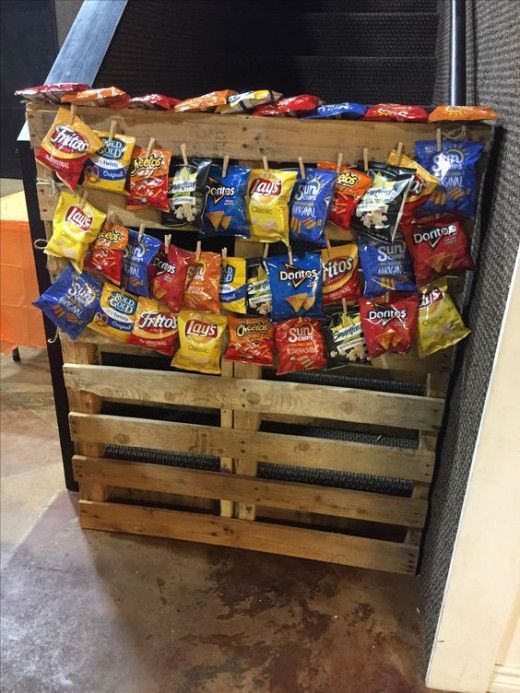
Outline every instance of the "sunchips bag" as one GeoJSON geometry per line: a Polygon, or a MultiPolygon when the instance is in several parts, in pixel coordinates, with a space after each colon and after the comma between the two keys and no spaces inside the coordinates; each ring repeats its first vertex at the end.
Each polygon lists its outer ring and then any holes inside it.
{"type": "Polygon", "coordinates": [[[360,315],[369,357],[373,359],[382,355],[386,352],[390,352],[403,355],[410,351],[416,332],[418,304],[417,294],[404,295],[392,294],[387,300],[382,296],[378,298],[360,298],[360,315]]]}
{"type": "Polygon", "coordinates": [[[312,243],[324,247],[326,238],[324,233],[337,175],[334,171],[328,171],[316,168],[305,167],[305,179],[298,179],[293,189],[290,207],[290,230],[291,238],[312,243]]]}
{"type": "Polygon", "coordinates": [[[247,287],[246,274],[246,259],[239,257],[228,257],[222,267],[220,290],[220,300],[223,309],[235,313],[242,314],[246,314],[246,291],[247,287]]]}
{"type": "Polygon", "coordinates": [[[170,150],[154,148],[150,150],[142,147],[134,147],[133,156],[131,162],[129,176],[129,189],[127,201],[127,208],[131,210],[138,210],[150,206],[165,212],[169,211],[168,194],[168,173],[172,154],[170,150]]]}
{"type": "Polygon", "coordinates": [[[124,343],[128,342],[129,337],[132,332],[139,303],[137,298],[114,286],[108,283],[103,285],[101,296],[94,317],[88,326],[97,332],[116,341],[124,343]]]}
{"type": "Polygon", "coordinates": [[[176,314],[181,309],[188,269],[192,260],[193,253],[184,250],[170,243],[167,254],[164,255],[161,253],[157,256],[154,264],[157,271],[151,280],[151,291],[153,296],[176,314]]]}
{"type": "Polygon", "coordinates": [[[368,361],[368,356],[360,318],[359,312],[354,312],[348,315],[341,311],[336,311],[330,315],[329,320],[323,327],[323,331],[328,354],[328,363],[329,367],[338,367],[348,365],[354,363],[362,363],[368,361]]]}
{"type": "Polygon", "coordinates": [[[163,216],[162,221],[165,226],[180,229],[189,229],[202,230],[208,191],[207,183],[212,159],[203,159],[196,157],[190,157],[186,166],[181,158],[175,157],[171,162],[168,180],[168,210],[163,216]]]}
{"type": "Polygon", "coordinates": [[[129,231],[126,227],[110,222],[106,221],[102,229],[97,238],[91,247],[90,251],[85,260],[85,268],[99,273],[116,285],[120,287],[122,278],[122,270],[124,253],[128,243],[129,237],[129,231]]]}
{"type": "Polygon", "coordinates": [[[439,152],[436,140],[422,140],[416,142],[416,156],[418,163],[439,179],[440,183],[429,200],[421,208],[421,215],[434,214],[446,212],[456,212],[473,219],[476,209],[478,192],[477,187],[477,167],[484,148],[483,143],[464,140],[444,139],[439,152]]]}
{"type": "Polygon", "coordinates": [[[58,111],[53,124],[43,140],[35,155],[36,160],[47,168],[55,172],[59,179],[72,190],[77,187],[85,162],[104,145],[98,135],[76,115],[72,120],[68,109],[61,107],[58,111]]]}
{"type": "Polygon", "coordinates": [[[171,363],[173,367],[185,370],[211,374],[220,374],[221,370],[220,363],[223,335],[227,326],[226,317],[210,313],[185,310],[179,313],[178,320],[179,339],[180,345],[171,363]]]}
{"type": "Polygon", "coordinates": [[[93,318],[96,311],[101,294],[102,286],[98,280],[86,273],[77,274],[71,266],[67,265],[55,281],[33,304],[43,312],[53,323],[73,340],[77,339],[93,318]]]}
{"type": "Polygon", "coordinates": [[[161,248],[161,242],[152,236],[144,233],[139,238],[139,232],[130,228],[128,244],[125,249],[123,259],[123,284],[126,289],[137,295],[150,297],[149,276],[149,267],[161,248]]]}
{"type": "Polygon", "coordinates": [[[434,176],[414,160],[404,154],[398,155],[397,150],[393,149],[388,156],[387,163],[394,166],[403,166],[407,168],[415,170],[415,175],[408,192],[404,207],[403,214],[407,216],[413,214],[415,210],[427,200],[439,184],[439,179],[434,176]]]}
{"type": "MultiPolygon", "coordinates": [[[[359,170],[346,166],[342,166],[336,180],[329,216],[329,221],[338,226],[346,230],[350,228],[352,216],[360,199],[372,184],[372,178],[367,174],[359,170]]],[[[319,161],[317,164],[318,168],[334,171],[336,170],[336,164],[332,162],[319,161]]]]}
{"type": "Polygon", "coordinates": [[[132,331],[128,339],[129,344],[153,350],[168,356],[173,356],[178,337],[177,322],[177,316],[167,308],[154,299],[140,298],[132,331]]]}
{"type": "Polygon", "coordinates": [[[220,301],[221,255],[213,252],[202,252],[197,260],[194,256],[188,269],[187,273],[183,305],[184,308],[196,311],[206,311],[214,313],[220,313],[220,301]]]}
{"type": "Polygon", "coordinates": [[[252,240],[263,243],[271,243],[280,241],[288,245],[289,239],[289,200],[297,178],[297,171],[292,171],[253,169],[250,175],[249,186],[248,207],[251,235],[252,240]]]}
{"type": "Polygon", "coordinates": [[[272,294],[272,321],[277,322],[298,316],[317,317],[322,317],[322,286],[323,282],[321,258],[318,253],[306,253],[299,256],[295,255],[291,264],[287,255],[268,258],[266,262],[272,294]]]}
{"type": "Polygon", "coordinates": [[[409,292],[417,290],[413,275],[412,265],[409,253],[401,232],[398,232],[393,241],[381,239],[368,233],[359,233],[358,238],[359,257],[365,280],[364,296],[378,296],[386,291],[409,292]]]}
{"type": "Polygon", "coordinates": [[[321,251],[321,255],[323,270],[323,305],[341,304],[343,300],[351,302],[357,300],[361,294],[359,279],[359,260],[358,247],[356,243],[348,243],[343,245],[333,247],[321,251]]]}
{"type": "Polygon", "coordinates": [[[228,316],[229,336],[229,346],[224,355],[225,359],[264,366],[273,366],[273,326],[268,318],[258,317],[244,317],[228,316]]]}
{"type": "Polygon", "coordinates": [[[258,258],[248,258],[246,261],[246,275],[247,279],[246,296],[246,311],[248,315],[265,316],[271,314],[272,302],[272,295],[265,260],[258,258]]]}
{"type": "Polygon", "coordinates": [[[421,359],[438,351],[452,346],[460,341],[471,332],[464,324],[460,315],[448,292],[447,279],[440,279],[425,287],[420,296],[420,302],[418,316],[417,340],[418,354],[421,359]]]}
{"type": "Polygon", "coordinates": [[[208,189],[206,205],[203,220],[203,226],[200,233],[202,237],[221,235],[226,236],[240,236],[248,238],[250,234],[247,218],[246,198],[248,182],[251,169],[245,166],[229,165],[225,176],[222,175],[222,165],[211,164],[207,185],[208,189]]]}
{"type": "Polygon", "coordinates": [[[277,375],[282,375],[287,373],[325,368],[327,364],[327,360],[324,341],[320,323],[318,320],[305,317],[301,317],[274,324],[275,341],[278,353],[278,364],[277,375]]]}
{"type": "Polygon", "coordinates": [[[89,246],[97,237],[107,216],[86,201],[83,205],[81,198],[67,191],[63,190],[58,201],[53,218],[53,233],[44,250],[47,255],[69,259],[77,272],[81,272],[89,246]]]}
{"type": "Polygon", "coordinates": [[[135,143],[135,137],[118,134],[111,139],[109,132],[103,131],[96,132],[104,144],[102,148],[95,154],[90,157],[86,164],[83,184],[85,188],[103,190],[121,194],[125,194],[125,185],[135,143]]]}

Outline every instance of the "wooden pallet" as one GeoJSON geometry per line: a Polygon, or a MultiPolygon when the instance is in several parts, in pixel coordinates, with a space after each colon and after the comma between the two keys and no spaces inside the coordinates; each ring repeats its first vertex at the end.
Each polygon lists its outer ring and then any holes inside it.
{"type": "MultiPolygon", "coordinates": [[[[420,361],[414,352],[405,357],[385,356],[368,365],[345,367],[342,374],[374,382],[378,379],[424,385],[424,395],[399,394],[370,387],[353,388],[269,379],[260,367],[223,361],[222,377],[102,364],[107,354],[153,355],[141,349],[111,342],[87,330],[77,343],[62,337],[65,381],[69,392],[71,436],[75,443],[74,472],[80,488],[80,514],[82,527],[204,542],[408,574],[415,573],[435,459],[435,446],[443,412],[446,387],[452,361],[451,350],[420,361]],[[411,486],[407,496],[291,480],[258,477],[258,463],[403,480],[411,486]],[[108,456],[108,446],[158,450],[219,459],[217,471],[162,464],[152,455],[139,461],[108,456]],[[321,435],[319,429],[369,433],[416,440],[416,447],[364,443],[321,435]],[[140,405],[141,417],[102,412],[110,402],[140,405]],[[202,412],[220,413],[220,426],[195,423],[202,412]],[[300,435],[290,431],[295,424],[313,425],[313,435],[300,435]],[[170,420],[173,409],[194,417],[191,423],[170,420]],[[277,421],[276,432],[263,429],[277,421]]],[[[265,154],[271,161],[335,159],[341,150],[345,161],[357,161],[367,145],[373,158],[382,159],[399,140],[410,153],[416,139],[433,137],[432,125],[358,122],[311,122],[243,116],[218,116],[86,108],[77,110],[88,124],[108,130],[112,116],[118,118],[120,132],[136,135],[138,144],[145,145],[152,134],[159,145],[177,150],[184,141],[190,154],[219,157],[226,155],[257,162],[265,154]]],[[[90,200],[102,210],[112,209],[120,223],[137,224],[145,217],[149,228],[161,228],[158,213],[149,209],[139,217],[124,210],[124,200],[116,195],[91,192],[90,200]]],[[[53,120],[55,109],[31,105],[27,110],[32,144],[37,146],[53,120]]],[[[41,216],[50,224],[57,198],[50,198],[48,185],[39,186],[41,216]]],[[[488,143],[492,128],[482,124],[468,125],[469,136],[488,143]]],[[[233,251],[246,257],[259,253],[257,245],[240,240],[233,251]]],[[[338,231],[328,229],[330,239],[338,238],[338,231]]],[[[49,174],[39,167],[41,179],[49,174]]]]}

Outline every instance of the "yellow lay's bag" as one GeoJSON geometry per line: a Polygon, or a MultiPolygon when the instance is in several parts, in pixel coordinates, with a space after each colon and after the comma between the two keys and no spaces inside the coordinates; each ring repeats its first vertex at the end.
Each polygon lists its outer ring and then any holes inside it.
{"type": "Polygon", "coordinates": [[[86,188],[104,190],[121,194],[125,194],[125,185],[135,143],[135,137],[118,134],[110,138],[110,133],[105,131],[95,131],[103,143],[100,150],[89,158],[85,166],[83,186],[86,188]]]}
{"type": "Polygon", "coordinates": [[[418,354],[421,359],[438,351],[449,347],[459,342],[470,333],[469,329],[465,326],[459,313],[448,292],[447,279],[441,279],[429,284],[422,293],[418,314],[417,339],[418,354]]]}
{"type": "Polygon", "coordinates": [[[76,271],[81,272],[83,268],[84,259],[89,246],[98,236],[105,220],[106,215],[87,202],[82,203],[81,198],[74,194],[64,190],[61,194],[56,207],[53,222],[53,232],[44,251],[48,255],[66,258],[70,260],[76,271]]]}
{"type": "Polygon", "coordinates": [[[289,244],[289,203],[292,191],[298,175],[296,171],[253,169],[250,175],[248,193],[248,211],[250,222],[251,240],[263,243],[272,243],[281,241],[287,245],[289,244]]]}
{"type": "Polygon", "coordinates": [[[139,303],[137,298],[110,284],[106,283],[103,286],[99,302],[99,306],[92,321],[89,325],[90,328],[116,341],[127,343],[133,330],[139,303]]]}
{"type": "Polygon", "coordinates": [[[181,311],[178,316],[179,349],[174,356],[170,365],[185,370],[211,374],[221,374],[220,360],[222,345],[222,338],[228,322],[225,317],[211,313],[192,311],[181,311]]]}

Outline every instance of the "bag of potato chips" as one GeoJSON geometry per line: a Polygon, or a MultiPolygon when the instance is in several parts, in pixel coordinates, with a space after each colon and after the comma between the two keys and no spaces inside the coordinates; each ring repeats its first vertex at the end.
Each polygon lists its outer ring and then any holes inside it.
{"type": "Polygon", "coordinates": [[[278,353],[278,362],[277,375],[282,375],[287,373],[325,368],[327,364],[325,345],[321,326],[318,320],[305,317],[300,317],[278,323],[274,326],[275,340],[278,353]]]}
{"type": "Polygon", "coordinates": [[[85,188],[103,190],[121,194],[125,194],[125,185],[135,143],[135,137],[118,134],[111,138],[109,131],[100,131],[96,133],[100,138],[103,144],[102,148],[87,161],[85,168],[83,184],[85,188]]]}
{"type": "Polygon", "coordinates": [[[358,238],[359,257],[365,280],[364,296],[379,296],[386,291],[405,292],[416,291],[416,286],[413,274],[411,259],[401,232],[398,231],[393,241],[383,240],[369,233],[359,233],[358,238]]]}
{"type": "Polygon", "coordinates": [[[194,257],[192,263],[188,268],[183,302],[183,308],[197,311],[207,311],[215,313],[220,313],[220,289],[221,267],[221,254],[210,252],[201,252],[198,260],[194,257]]]}
{"type": "Polygon", "coordinates": [[[248,315],[268,316],[271,312],[272,304],[272,295],[267,271],[265,261],[261,258],[247,258],[246,263],[247,286],[246,289],[246,311],[248,315]]]}
{"type": "Polygon", "coordinates": [[[144,233],[140,235],[139,232],[133,229],[129,229],[129,239],[123,255],[123,284],[126,289],[137,295],[150,297],[149,274],[149,267],[161,248],[161,242],[151,235],[144,233]]]}
{"type": "Polygon", "coordinates": [[[306,253],[300,256],[294,256],[291,263],[287,255],[267,258],[266,262],[272,294],[272,321],[276,322],[300,316],[313,317],[322,317],[323,313],[322,304],[322,291],[323,279],[321,258],[318,253],[306,253]]]}
{"type": "MultiPolygon", "coordinates": [[[[346,166],[342,166],[336,180],[333,196],[330,209],[329,221],[346,230],[350,229],[351,219],[354,212],[360,199],[372,184],[372,180],[369,175],[359,170],[346,166]]],[[[317,164],[318,168],[332,171],[336,170],[337,164],[332,162],[320,161],[317,164]]]]}
{"type": "Polygon", "coordinates": [[[448,292],[447,279],[440,279],[428,285],[423,291],[420,300],[418,315],[417,340],[418,354],[421,359],[438,351],[454,345],[470,334],[470,330],[465,326],[459,313],[448,292]]]}
{"type": "Polygon", "coordinates": [[[416,334],[418,303],[417,294],[404,295],[392,294],[387,299],[382,296],[378,298],[360,298],[360,311],[361,321],[370,359],[378,357],[387,352],[399,354],[406,354],[410,349],[416,334]]]}
{"type": "Polygon", "coordinates": [[[230,340],[228,349],[224,355],[225,359],[265,366],[273,366],[273,326],[268,318],[258,317],[244,317],[228,316],[229,336],[230,340]]]}
{"type": "Polygon", "coordinates": [[[202,230],[208,192],[208,179],[211,163],[211,159],[192,157],[185,164],[182,158],[174,157],[171,162],[168,180],[168,200],[169,208],[168,212],[162,215],[162,223],[167,226],[178,229],[189,229],[202,230]]]}
{"type": "Polygon", "coordinates": [[[262,243],[271,243],[281,241],[288,246],[289,240],[289,200],[298,175],[296,170],[292,171],[252,169],[249,181],[248,207],[251,235],[252,240],[262,243]]]}
{"type": "Polygon", "coordinates": [[[358,247],[356,243],[348,243],[343,245],[328,248],[321,251],[323,271],[323,305],[342,303],[342,300],[357,301],[361,293],[359,278],[359,260],[358,247]]]}
{"type": "Polygon", "coordinates": [[[118,286],[120,286],[122,277],[123,258],[129,237],[129,230],[125,227],[107,221],[91,248],[85,260],[85,268],[93,271],[98,272],[118,286]]]}
{"type": "Polygon", "coordinates": [[[236,313],[242,314],[246,314],[246,259],[239,257],[228,257],[222,266],[222,270],[220,288],[220,299],[223,309],[236,313]]]}
{"type": "Polygon", "coordinates": [[[181,308],[188,268],[193,257],[192,253],[170,244],[167,255],[162,253],[157,256],[154,262],[155,267],[157,271],[151,280],[151,287],[152,295],[158,300],[165,304],[173,313],[178,313],[181,308]]]}
{"type": "Polygon", "coordinates": [[[67,108],[60,107],[52,125],[35,154],[36,160],[47,168],[55,172],[59,179],[73,191],[77,186],[85,163],[93,154],[104,145],[98,135],[76,115],[71,120],[71,114],[67,108]]]}
{"type": "Polygon", "coordinates": [[[154,299],[140,298],[132,331],[128,339],[129,344],[151,349],[171,357],[174,352],[178,337],[177,322],[177,316],[167,308],[154,299]]]}
{"type": "Polygon", "coordinates": [[[222,173],[222,166],[213,163],[210,167],[207,183],[208,191],[203,223],[203,227],[200,232],[201,237],[216,236],[238,236],[249,238],[250,233],[247,221],[246,196],[250,172],[250,168],[237,165],[230,165],[224,177],[222,173]]]}
{"type": "Polygon", "coordinates": [[[127,208],[131,210],[138,210],[150,206],[165,212],[169,212],[168,189],[168,174],[172,155],[170,150],[153,148],[149,152],[147,148],[135,147],[131,163],[129,175],[129,189],[127,203],[127,208]]]}
{"type": "Polygon", "coordinates": [[[138,299],[110,284],[104,284],[97,309],[93,319],[89,326],[93,330],[116,341],[126,343],[132,331],[139,303],[138,299]]]}
{"type": "Polygon", "coordinates": [[[393,166],[397,166],[401,165],[410,169],[415,169],[415,175],[408,192],[404,206],[403,215],[410,215],[422,204],[429,198],[439,183],[439,179],[434,176],[422,166],[414,160],[402,153],[398,158],[398,152],[394,149],[390,153],[387,159],[387,163],[393,166]]]}
{"type": "Polygon", "coordinates": [[[312,167],[305,167],[305,178],[299,178],[294,186],[291,198],[290,211],[290,234],[292,239],[312,243],[322,247],[326,245],[325,236],[325,229],[337,175],[335,171],[330,171],[312,167]]]}
{"type": "Polygon", "coordinates": [[[72,193],[64,190],[61,194],[56,207],[53,220],[53,233],[44,250],[47,255],[68,258],[78,273],[82,271],[85,257],[89,246],[97,237],[107,216],[88,202],[82,203],[81,199],[72,193]]]}
{"type": "Polygon", "coordinates": [[[221,374],[220,359],[223,335],[227,325],[226,317],[210,313],[184,310],[178,314],[178,325],[180,346],[171,363],[172,366],[183,370],[194,371],[211,374],[221,374]]]}
{"type": "Polygon", "coordinates": [[[324,325],[323,329],[328,355],[328,367],[339,367],[355,363],[362,363],[368,361],[365,339],[363,334],[360,316],[358,312],[354,312],[347,315],[342,311],[336,311],[330,315],[329,323],[324,325]]]}

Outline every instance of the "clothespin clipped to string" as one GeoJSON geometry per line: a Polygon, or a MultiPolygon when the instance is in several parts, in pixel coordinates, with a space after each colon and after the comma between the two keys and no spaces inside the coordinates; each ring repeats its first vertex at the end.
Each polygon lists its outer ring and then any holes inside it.
{"type": "Polygon", "coordinates": [[[291,265],[293,265],[293,258],[292,249],[290,245],[288,245],[287,250],[287,252],[290,266],[291,265]]]}
{"type": "Polygon", "coordinates": [[[165,253],[168,254],[171,241],[172,237],[172,234],[166,234],[164,238],[164,243],[165,253]]]}
{"type": "Polygon", "coordinates": [[[196,247],[195,258],[195,264],[197,264],[199,262],[201,253],[201,241],[197,241],[196,247]]]}
{"type": "Polygon", "coordinates": [[[227,247],[223,247],[221,251],[222,263],[223,267],[227,265],[227,247]]]}
{"type": "Polygon", "coordinates": [[[181,146],[181,152],[184,166],[188,166],[188,159],[187,152],[187,148],[185,143],[182,143],[181,146]]]}
{"type": "Polygon", "coordinates": [[[109,141],[112,141],[115,137],[117,125],[117,121],[114,119],[112,119],[110,125],[109,137],[109,141]]]}
{"type": "Polygon", "coordinates": [[[72,125],[74,121],[76,115],[76,111],[77,107],[75,104],[72,104],[69,112],[70,118],[69,123],[72,125]]]}
{"type": "Polygon", "coordinates": [[[298,156],[298,161],[301,178],[304,179],[306,174],[303,158],[300,156],[299,158],[298,156]]]}
{"type": "Polygon", "coordinates": [[[269,167],[267,157],[264,155],[262,158],[263,166],[265,172],[266,174],[269,170],[269,167]]]}
{"type": "Polygon", "coordinates": [[[230,158],[228,154],[226,154],[223,159],[222,172],[222,177],[224,177],[226,176],[229,163],[229,158],[230,158]]]}
{"type": "Polygon", "coordinates": [[[345,316],[349,315],[348,314],[347,304],[347,300],[344,298],[343,297],[341,304],[342,302],[342,311],[345,316]]]}
{"type": "Polygon", "coordinates": [[[442,133],[441,128],[436,128],[436,135],[437,151],[440,152],[442,151],[442,133]]]}
{"type": "Polygon", "coordinates": [[[326,240],[326,244],[327,252],[329,260],[331,259],[332,255],[332,247],[330,242],[327,238],[326,240]]]}
{"type": "Polygon", "coordinates": [[[151,137],[149,141],[145,152],[147,156],[150,155],[151,152],[154,147],[155,143],[155,138],[151,137]]]}
{"type": "Polygon", "coordinates": [[[115,212],[113,209],[109,209],[107,212],[106,218],[105,222],[109,222],[108,223],[112,222],[114,218],[115,212]]]}
{"type": "Polygon", "coordinates": [[[338,155],[337,159],[336,172],[338,174],[340,173],[342,164],[343,162],[343,152],[339,152],[338,155]]]}
{"type": "Polygon", "coordinates": [[[145,223],[144,221],[140,223],[138,234],[138,242],[140,242],[144,233],[145,227],[145,223]]]}
{"type": "Polygon", "coordinates": [[[88,198],[89,192],[88,190],[84,190],[81,200],[80,205],[81,209],[83,209],[86,203],[88,198]]]}
{"type": "Polygon", "coordinates": [[[400,164],[401,157],[403,152],[403,142],[399,141],[397,146],[396,161],[396,166],[399,166],[400,164]]]}
{"type": "Polygon", "coordinates": [[[263,254],[262,256],[263,260],[267,259],[269,251],[269,245],[268,243],[264,243],[263,248],[263,254]]]}
{"type": "Polygon", "coordinates": [[[369,167],[368,147],[364,147],[363,150],[363,157],[364,171],[367,172],[369,167]]]}

